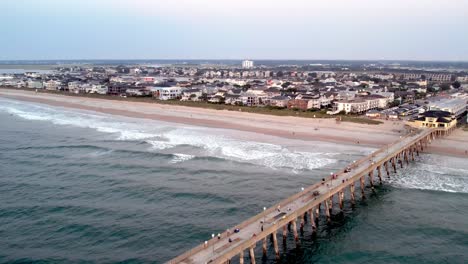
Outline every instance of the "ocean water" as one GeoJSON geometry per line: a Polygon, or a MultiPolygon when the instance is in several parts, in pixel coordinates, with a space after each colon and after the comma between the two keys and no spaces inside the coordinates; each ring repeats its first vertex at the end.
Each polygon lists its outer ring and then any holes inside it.
{"type": "MultiPolygon", "coordinates": [[[[229,130],[207,128],[128,118],[17,101],[0,98],[0,263],[163,263],[222,231],[250,217],[273,204],[371,152],[370,148],[286,139],[229,130]]],[[[321,224],[317,236],[312,236],[308,227],[301,236],[301,246],[296,248],[291,240],[282,251],[281,263],[468,263],[468,164],[466,160],[425,154],[418,161],[389,179],[364,201],[353,208],[347,206],[343,213],[336,212],[330,225],[321,224]]],[[[258,263],[275,263],[272,253],[264,260],[258,252],[258,263]]]]}

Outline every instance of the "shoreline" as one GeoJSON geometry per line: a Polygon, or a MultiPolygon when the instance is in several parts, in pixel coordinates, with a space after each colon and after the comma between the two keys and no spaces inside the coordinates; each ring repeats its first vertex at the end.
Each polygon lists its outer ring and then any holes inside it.
{"type": "MultiPolygon", "coordinates": [[[[9,99],[39,103],[54,106],[92,111],[113,115],[155,120],[173,123],[197,126],[243,131],[289,139],[294,139],[310,141],[318,141],[349,145],[380,148],[397,140],[404,130],[404,123],[387,121],[379,125],[373,125],[339,122],[329,119],[315,119],[285,116],[272,116],[250,113],[208,109],[140,102],[120,101],[83,97],[70,97],[62,95],[36,93],[32,91],[1,89],[0,96],[9,99]]],[[[453,140],[449,139],[453,136],[441,140],[446,144],[437,142],[428,149],[431,153],[460,157],[468,157],[465,153],[468,148],[468,133],[458,129],[454,134],[458,136],[453,140]]]]}

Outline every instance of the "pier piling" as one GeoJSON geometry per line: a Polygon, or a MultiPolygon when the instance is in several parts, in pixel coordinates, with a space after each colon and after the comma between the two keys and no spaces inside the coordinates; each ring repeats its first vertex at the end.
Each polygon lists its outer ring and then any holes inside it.
{"type": "Polygon", "coordinates": [[[249,252],[250,252],[250,256],[251,264],[255,264],[256,263],[255,258],[254,250],[254,246],[251,246],[249,252]]]}
{"type": "Polygon", "coordinates": [[[363,176],[362,175],[360,179],[360,183],[361,195],[362,199],[365,199],[365,181],[363,176]]]}
{"type": "Polygon", "coordinates": [[[381,166],[378,166],[377,169],[379,181],[380,185],[382,185],[382,177],[381,166]]]}
{"type": "Polygon", "coordinates": [[[366,199],[365,192],[367,176],[369,177],[369,184],[374,192],[375,187],[374,178],[374,171],[376,170],[379,183],[383,184],[382,172],[384,168],[388,178],[392,169],[397,174],[397,167],[403,168],[405,161],[408,166],[411,161],[415,161],[415,153],[417,157],[435,138],[439,138],[449,134],[453,130],[433,129],[429,128],[412,132],[393,144],[389,145],[353,164],[351,172],[348,170],[329,177],[321,182],[307,188],[302,188],[302,192],[295,194],[277,205],[288,209],[277,212],[276,208],[271,208],[235,227],[242,230],[240,234],[231,234],[230,238],[234,239],[235,244],[222,239],[214,238],[186,253],[168,262],[168,264],[185,263],[209,263],[213,264],[230,263],[233,257],[239,256],[239,263],[244,264],[244,251],[248,251],[251,263],[256,263],[254,252],[257,244],[261,241],[264,257],[268,252],[268,237],[272,241],[276,259],[280,258],[277,236],[282,227],[283,245],[286,251],[288,230],[292,232],[298,247],[300,243],[298,229],[303,233],[309,217],[313,235],[317,231],[323,202],[324,217],[330,224],[333,209],[334,195],[337,195],[336,201],[342,213],[344,209],[345,189],[349,186],[351,205],[355,205],[356,185],[359,181],[362,199],[366,199]],[[274,219],[272,223],[268,222],[264,223],[265,232],[257,233],[258,223],[267,219],[274,219]],[[300,217],[300,227],[297,226],[300,217]],[[340,181],[336,184],[337,177],[340,181]],[[247,237],[244,232],[247,232],[247,237]]]}
{"type": "Polygon", "coordinates": [[[279,259],[280,254],[279,256],[279,249],[277,240],[277,236],[276,231],[272,233],[273,243],[275,254],[277,259],[278,257],[279,259]]]}
{"type": "Polygon", "coordinates": [[[294,237],[295,240],[298,241],[298,235],[296,221],[298,220],[294,219],[292,222],[293,233],[294,237]]]}

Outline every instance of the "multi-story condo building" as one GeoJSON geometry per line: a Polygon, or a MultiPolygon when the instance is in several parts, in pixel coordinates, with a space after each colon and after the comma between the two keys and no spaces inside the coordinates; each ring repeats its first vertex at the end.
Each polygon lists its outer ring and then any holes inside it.
{"type": "Polygon", "coordinates": [[[242,63],[242,68],[246,69],[250,69],[254,67],[254,62],[250,60],[244,60],[242,63]]]}

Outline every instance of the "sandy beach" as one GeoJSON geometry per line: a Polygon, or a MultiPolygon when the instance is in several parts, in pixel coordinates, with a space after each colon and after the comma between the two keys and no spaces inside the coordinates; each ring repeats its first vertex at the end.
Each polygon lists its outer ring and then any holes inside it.
{"type": "MultiPolygon", "coordinates": [[[[380,147],[393,142],[405,133],[404,121],[386,121],[379,125],[373,125],[344,122],[337,123],[334,119],[317,119],[294,117],[274,116],[242,112],[226,111],[151,103],[120,101],[38,93],[32,91],[0,89],[0,97],[33,102],[56,106],[95,111],[108,114],[150,119],[182,124],[209,127],[231,129],[288,138],[307,140],[331,142],[358,146],[362,145],[374,147],[380,147]]],[[[468,149],[468,132],[458,130],[449,137],[439,140],[427,150],[433,153],[465,157],[468,149]]]]}

